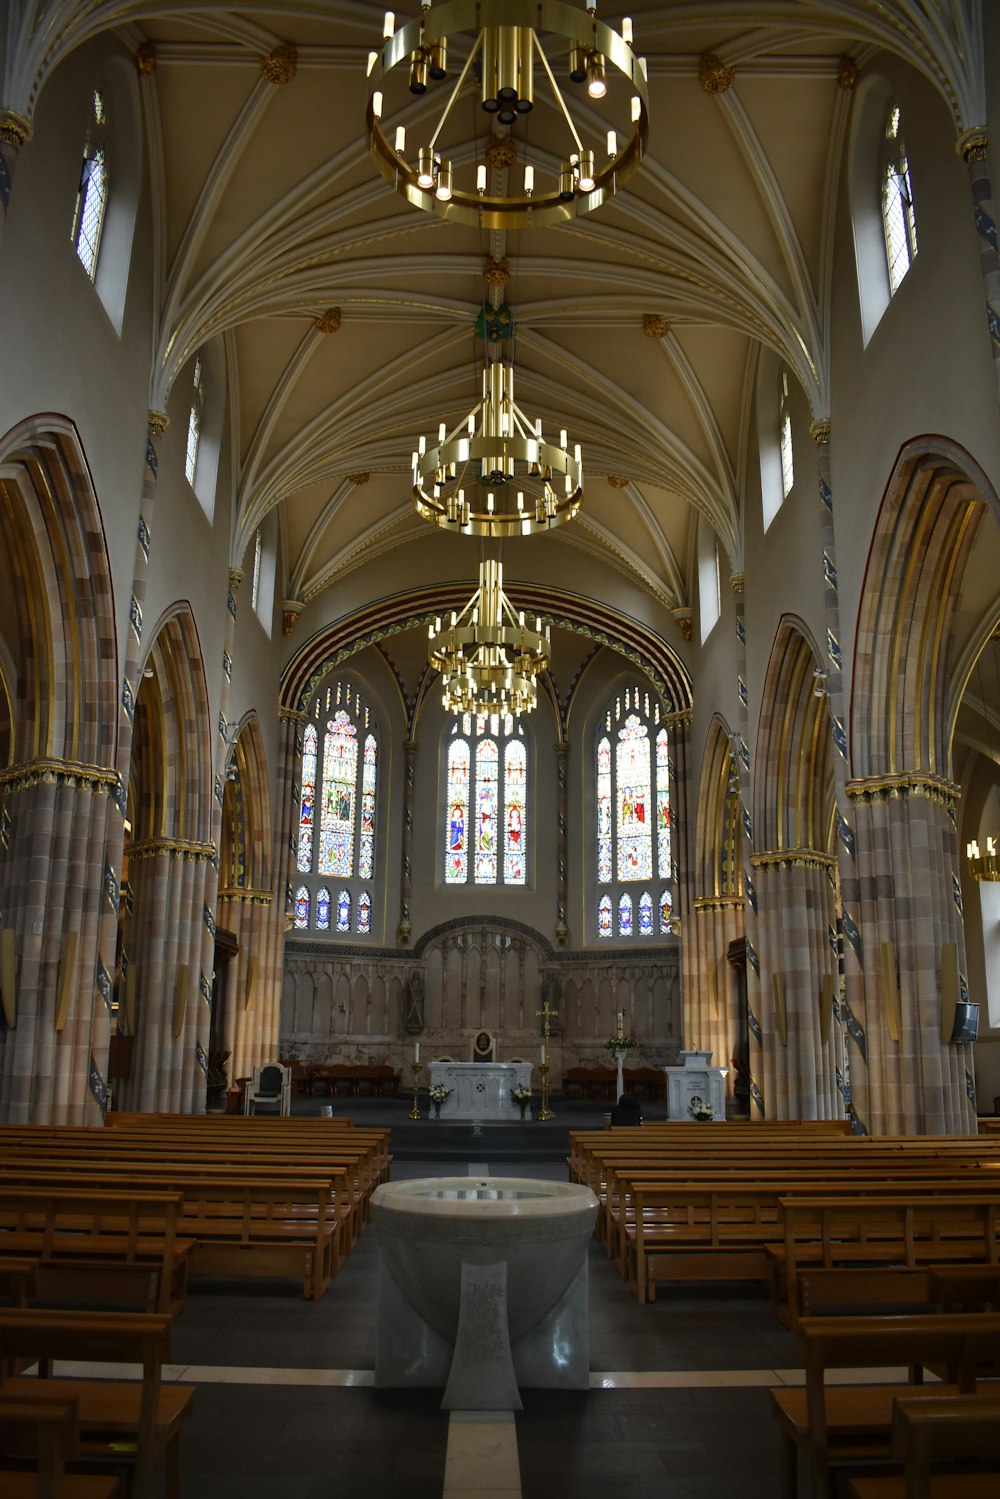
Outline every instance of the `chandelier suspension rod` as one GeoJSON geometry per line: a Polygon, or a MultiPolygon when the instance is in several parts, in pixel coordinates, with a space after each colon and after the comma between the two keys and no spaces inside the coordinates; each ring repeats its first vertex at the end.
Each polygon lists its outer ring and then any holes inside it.
{"type": "Polygon", "coordinates": [[[482,29],[460,73],[437,125],[430,139],[428,149],[433,153],[441,132],[448,120],[452,110],[471,68],[475,58],[482,48],[485,33],[482,29]]]}
{"type": "Polygon", "coordinates": [[[584,148],[581,140],[563,97],[562,92],[555,78],[550,65],[542,49],[537,33],[533,31],[532,35],[534,45],[561,111],[572,136],[578,152],[582,155],[584,148]]]}

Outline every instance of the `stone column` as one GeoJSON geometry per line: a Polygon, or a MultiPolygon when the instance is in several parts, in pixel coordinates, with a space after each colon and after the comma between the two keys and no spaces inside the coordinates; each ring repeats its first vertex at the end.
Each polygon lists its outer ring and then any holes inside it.
{"type": "Polygon", "coordinates": [[[831,424],[825,417],[813,422],[809,430],[817,449],[819,512],[827,644],[825,689],[828,703],[833,744],[832,764],[836,808],[837,850],[839,889],[839,982],[833,1010],[834,1033],[831,1040],[839,1058],[837,1085],[854,1133],[869,1132],[865,1064],[865,994],[863,944],[860,924],[860,889],[853,807],[847,793],[849,770],[840,637],[839,597],[835,542],[834,507],[831,475],[831,424]]]}
{"type": "Polygon", "coordinates": [[[569,743],[561,738],[556,744],[557,798],[557,903],[555,934],[557,945],[564,946],[570,937],[567,921],[568,890],[567,862],[567,825],[568,807],[567,762],[569,743]]]}
{"type": "Polygon", "coordinates": [[[405,760],[403,808],[403,824],[400,883],[400,918],[397,935],[400,945],[408,944],[411,934],[411,919],[410,910],[412,866],[413,813],[414,797],[416,742],[408,737],[403,744],[405,760]]]}
{"type": "Polygon", "coordinates": [[[22,148],[31,139],[33,128],[30,122],[15,111],[0,108],[0,244],[2,242],[16,165],[22,148]]]}
{"type": "Polygon", "coordinates": [[[736,1074],[732,1062],[740,1037],[739,997],[727,957],[730,943],[744,935],[744,900],[742,896],[701,896],[692,898],[689,915],[685,919],[684,957],[686,971],[683,992],[684,1044],[687,1049],[712,1050],[713,1064],[729,1068],[726,1082],[727,1096],[732,1098],[736,1074]]]}
{"type": "Polygon", "coordinates": [[[274,960],[280,1000],[281,975],[283,968],[284,934],[291,923],[293,914],[300,805],[301,728],[306,722],[306,714],[286,708],[279,708],[280,731],[276,783],[276,803],[273,834],[273,918],[276,924],[276,948],[274,960]]]}
{"type": "Polygon", "coordinates": [[[762,916],[759,931],[771,1020],[765,1039],[767,1097],[775,1103],[771,1117],[809,1119],[842,1118],[836,1083],[836,1049],[831,1043],[831,1012],[824,990],[824,974],[830,974],[834,958],[830,951],[829,932],[834,921],[835,859],[818,851],[800,850],[756,853],[752,859],[762,916]]]}
{"type": "Polygon", "coordinates": [[[730,579],[735,599],[739,711],[739,731],[733,749],[740,782],[741,814],[743,841],[744,924],[747,958],[747,1019],[749,1034],[750,1118],[774,1117],[773,1103],[768,1103],[762,1086],[765,1074],[764,1048],[765,1000],[762,990],[758,940],[758,898],[752,871],[753,833],[751,814],[751,764],[748,743],[749,721],[746,658],[746,639],[743,574],[733,574],[730,579]]]}
{"type": "Polygon", "coordinates": [[[986,128],[976,127],[962,133],[956,142],[956,149],[968,168],[978,242],[981,273],[985,292],[987,321],[991,344],[995,375],[1000,388],[1000,251],[990,175],[987,162],[988,136],[986,128]]]}
{"type": "Polygon", "coordinates": [[[956,822],[958,786],[922,772],[852,780],[848,788],[856,809],[861,876],[865,991],[869,999],[865,1032],[866,1096],[872,1132],[946,1133],[976,1131],[971,1047],[953,1045],[942,1037],[942,992],[949,969],[960,997],[967,997],[956,822]]]}

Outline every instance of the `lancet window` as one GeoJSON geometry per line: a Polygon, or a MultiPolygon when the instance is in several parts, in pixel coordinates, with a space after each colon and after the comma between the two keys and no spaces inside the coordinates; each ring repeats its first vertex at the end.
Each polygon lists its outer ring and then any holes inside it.
{"type": "Polygon", "coordinates": [[[891,292],[895,294],[917,254],[916,224],[910,175],[905,145],[900,128],[900,109],[894,104],[890,104],[886,118],[883,166],[882,211],[888,269],[891,292]]]}
{"type": "MultiPolygon", "coordinates": [[[[299,888],[309,896],[304,925],[316,931],[367,936],[371,934],[373,913],[372,896],[368,885],[375,873],[375,842],[379,763],[377,730],[369,704],[353,685],[340,679],[320,687],[303,730],[296,862],[298,872],[307,882],[299,888]],[[327,880],[339,882],[333,894],[327,880]]],[[[295,914],[295,927],[300,930],[298,893],[295,914]]]]}
{"type": "Polygon", "coordinates": [[[456,718],[444,741],[444,878],[446,884],[524,886],[527,881],[528,795],[528,748],[521,719],[497,714],[466,714],[456,718]]]}
{"type": "Polygon", "coordinates": [[[596,934],[600,939],[643,939],[669,934],[673,924],[673,875],[671,825],[669,739],[660,704],[647,689],[631,685],[618,694],[606,709],[596,743],[596,855],[597,881],[596,934]]]}
{"type": "Polygon", "coordinates": [[[73,221],[71,239],[79,259],[91,280],[96,277],[98,256],[108,197],[108,177],[105,138],[107,123],[106,99],[102,91],[94,90],[73,221]]]}

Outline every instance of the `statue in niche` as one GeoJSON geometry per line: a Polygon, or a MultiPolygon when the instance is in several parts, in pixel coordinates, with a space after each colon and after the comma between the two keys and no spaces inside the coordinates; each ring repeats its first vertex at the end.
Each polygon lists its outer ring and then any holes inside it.
{"type": "Polygon", "coordinates": [[[419,1034],[424,1030],[425,988],[425,979],[421,970],[413,970],[407,979],[406,996],[405,1029],[408,1034],[419,1034]]]}

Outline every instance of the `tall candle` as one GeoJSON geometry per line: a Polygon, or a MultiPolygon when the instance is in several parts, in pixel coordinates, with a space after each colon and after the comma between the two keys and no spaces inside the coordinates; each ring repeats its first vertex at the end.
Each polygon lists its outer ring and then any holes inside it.
{"type": "Polygon", "coordinates": [[[544,1064],[546,1060],[546,1048],[544,1043],[542,1043],[541,1048],[541,1063],[544,1064]]]}
{"type": "Polygon", "coordinates": [[[415,1048],[414,1059],[416,1063],[419,1063],[420,1057],[420,1046],[419,1042],[415,1043],[415,1048]]]}

